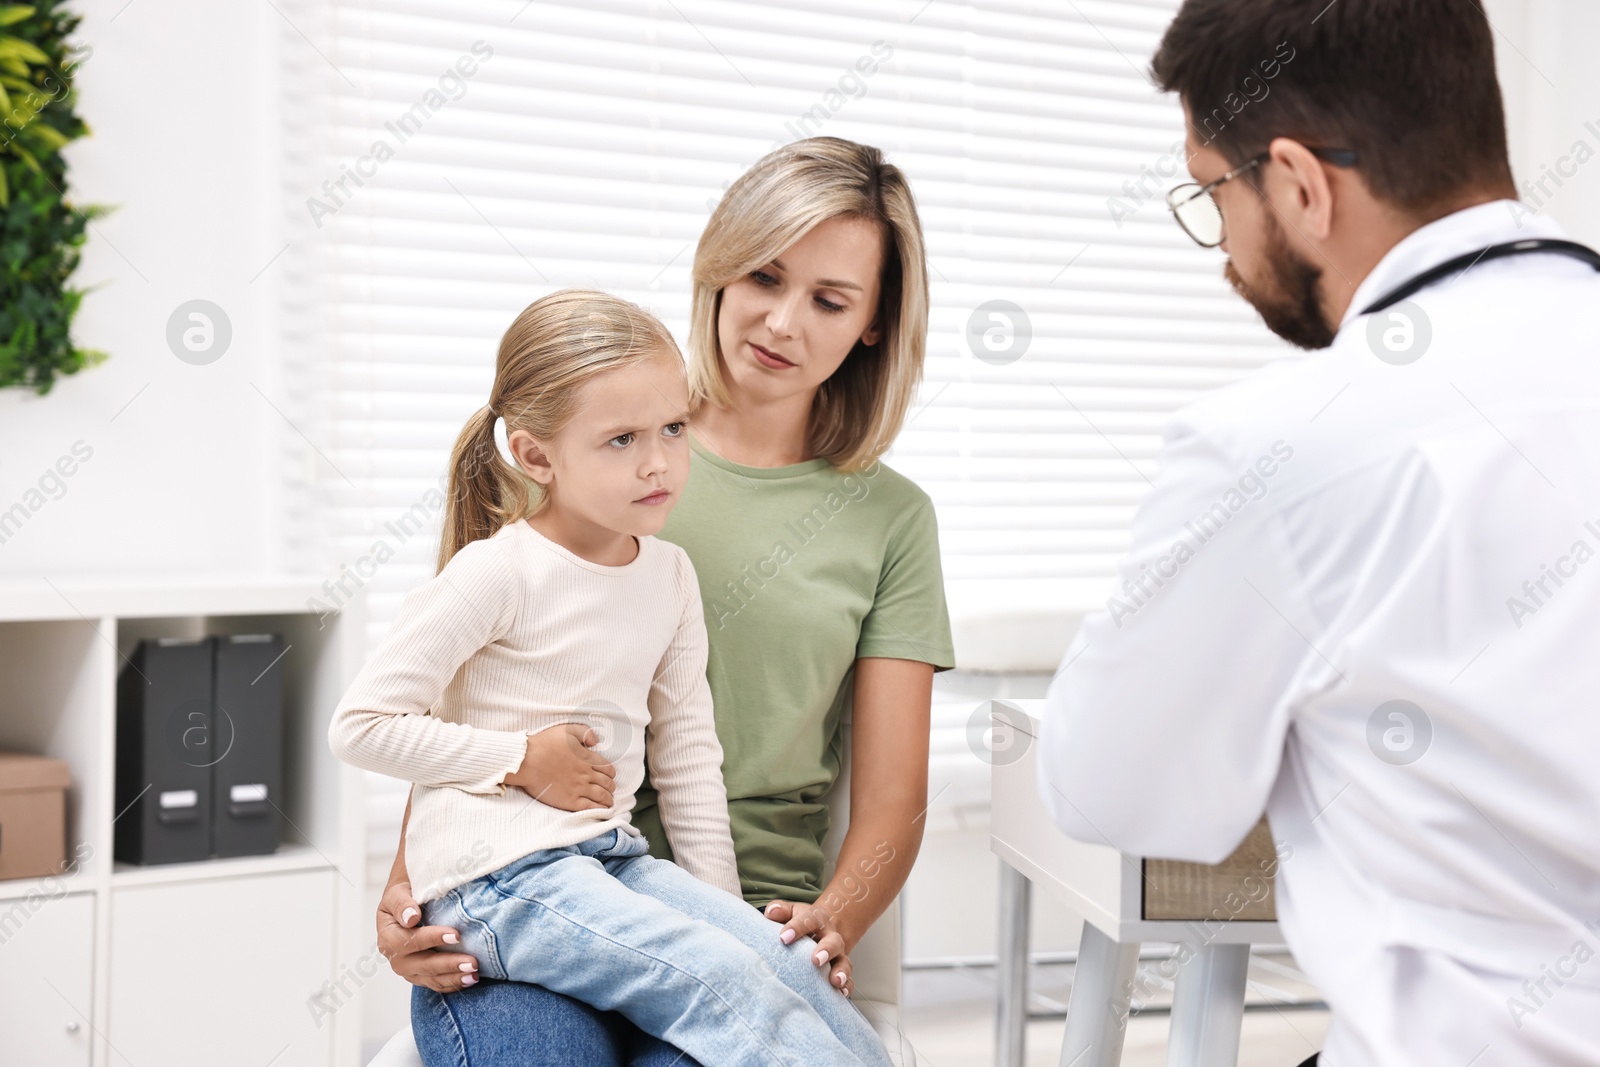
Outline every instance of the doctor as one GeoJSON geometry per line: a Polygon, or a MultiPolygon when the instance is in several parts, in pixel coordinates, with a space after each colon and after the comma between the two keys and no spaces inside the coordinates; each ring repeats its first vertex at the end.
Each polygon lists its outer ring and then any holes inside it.
{"type": "Polygon", "coordinates": [[[1490,27],[1478,4],[1451,0],[1186,0],[1151,65],[1161,88],[1178,93],[1188,119],[1191,184],[1168,195],[1176,220],[1199,244],[1223,249],[1228,279],[1276,333],[1313,354],[1276,363],[1176,414],[1166,430],[1158,480],[1133,521],[1133,546],[1104,610],[1088,618],[1049,689],[1039,787],[1059,827],[1074,837],[1140,854],[1216,863],[1232,851],[1265,810],[1279,845],[1278,916],[1292,951],[1333,1009],[1321,1067],[1486,1067],[1600,1063],[1600,320],[1600,258],[1515,201],[1490,27]]]}

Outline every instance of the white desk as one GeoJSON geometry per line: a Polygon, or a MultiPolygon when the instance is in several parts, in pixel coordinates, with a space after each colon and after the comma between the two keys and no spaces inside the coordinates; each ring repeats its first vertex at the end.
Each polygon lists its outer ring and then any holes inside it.
{"type": "Polygon", "coordinates": [[[1021,1067],[1024,1058],[1030,897],[1035,884],[1084,919],[1060,1062],[1063,1067],[1113,1067],[1120,1061],[1140,944],[1146,941],[1176,942],[1184,959],[1176,974],[1167,1067],[1233,1067],[1237,1060],[1250,943],[1282,943],[1276,921],[1153,921],[1144,919],[1143,858],[1070,839],[1057,829],[1038,794],[1035,769],[1041,700],[991,701],[995,735],[992,763],[992,850],[1001,858],[1000,969],[996,1062],[999,1067],[1021,1067]]]}

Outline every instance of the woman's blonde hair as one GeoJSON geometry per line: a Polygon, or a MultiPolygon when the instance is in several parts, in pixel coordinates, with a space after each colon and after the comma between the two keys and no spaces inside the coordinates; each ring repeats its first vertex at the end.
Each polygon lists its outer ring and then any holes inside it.
{"type": "Polygon", "coordinates": [[[575,413],[578,388],[602,373],[669,355],[682,359],[673,336],[657,318],[632,303],[599,291],[564,289],[538,299],[520,312],[500,342],[495,377],[488,403],[470,417],[456,440],[450,463],[449,484],[437,566],[440,571],[465,544],[494,535],[502,526],[539,513],[549,498],[530,476],[504,459],[496,446],[495,419],[504,418],[507,435],[522,429],[541,441],[553,438],[575,413]]]}
{"type": "Polygon", "coordinates": [[[927,331],[928,290],[922,234],[915,204],[904,175],[876,149],[831,136],[801,140],[769,153],[734,182],[715,209],[699,241],[694,262],[688,367],[691,404],[730,405],[717,325],[723,290],[728,284],[772,262],[819,223],[838,217],[864,218],[878,223],[884,238],[877,344],[857,343],[836,372],[821,385],[813,404],[808,431],[808,449],[846,472],[869,467],[889,448],[902,426],[921,379],[927,331]]]}

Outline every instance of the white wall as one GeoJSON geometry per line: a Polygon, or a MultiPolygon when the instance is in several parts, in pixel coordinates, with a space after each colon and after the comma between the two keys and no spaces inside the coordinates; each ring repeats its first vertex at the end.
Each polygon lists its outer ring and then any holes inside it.
{"type": "Polygon", "coordinates": [[[106,365],[62,380],[46,398],[21,390],[0,391],[0,512],[11,507],[80,439],[93,455],[0,548],[0,577],[57,579],[66,572],[274,568],[282,563],[278,450],[286,426],[267,401],[283,406],[277,364],[275,266],[251,281],[281,247],[277,143],[280,124],[277,49],[284,26],[272,5],[166,0],[86,0],[77,39],[92,44],[93,54],[78,72],[79,108],[93,135],[68,149],[71,200],[118,205],[116,212],[94,223],[75,282],[98,290],[86,296],[73,333],[79,345],[111,353],[106,365]],[[191,366],[174,357],[165,340],[167,318],[180,303],[198,297],[218,303],[232,320],[233,338],[229,350],[210,366],[191,366]]]}
{"type": "Polygon", "coordinates": [[[1600,54],[1600,5],[1591,0],[1488,0],[1486,9],[1496,30],[1497,65],[1508,112],[1508,131],[1513,170],[1524,201],[1562,224],[1572,238],[1600,248],[1600,54]],[[1577,172],[1559,185],[1547,176],[1543,190],[1531,185],[1547,174],[1545,170],[1577,172]],[[1576,155],[1594,156],[1578,166],[1576,155]],[[1574,150],[1580,140],[1587,148],[1575,154],[1574,150]]]}

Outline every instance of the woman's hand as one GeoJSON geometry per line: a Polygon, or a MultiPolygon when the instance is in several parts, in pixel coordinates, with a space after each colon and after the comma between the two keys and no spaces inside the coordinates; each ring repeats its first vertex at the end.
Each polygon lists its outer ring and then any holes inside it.
{"type": "Polygon", "coordinates": [[[594,749],[600,739],[593,729],[581,723],[564,723],[528,736],[523,760],[517,770],[504,778],[505,784],[517,786],[542,803],[566,811],[578,811],[595,808],[608,808],[613,804],[615,767],[594,749]]]}
{"type": "Polygon", "coordinates": [[[828,968],[829,983],[849,997],[853,989],[852,967],[846,951],[845,937],[836,926],[833,914],[821,905],[775,900],[763,912],[769,919],[784,924],[778,935],[785,944],[792,944],[802,935],[811,937],[818,945],[812,952],[812,961],[816,966],[828,968]]]}
{"type": "Polygon", "coordinates": [[[442,993],[454,992],[477,982],[477,961],[469,954],[433,950],[442,946],[459,944],[459,935],[453,928],[439,926],[419,927],[421,914],[408,882],[398,881],[390,884],[383,893],[377,916],[377,938],[379,950],[388,960],[395,973],[409,982],[442,993]]]}

